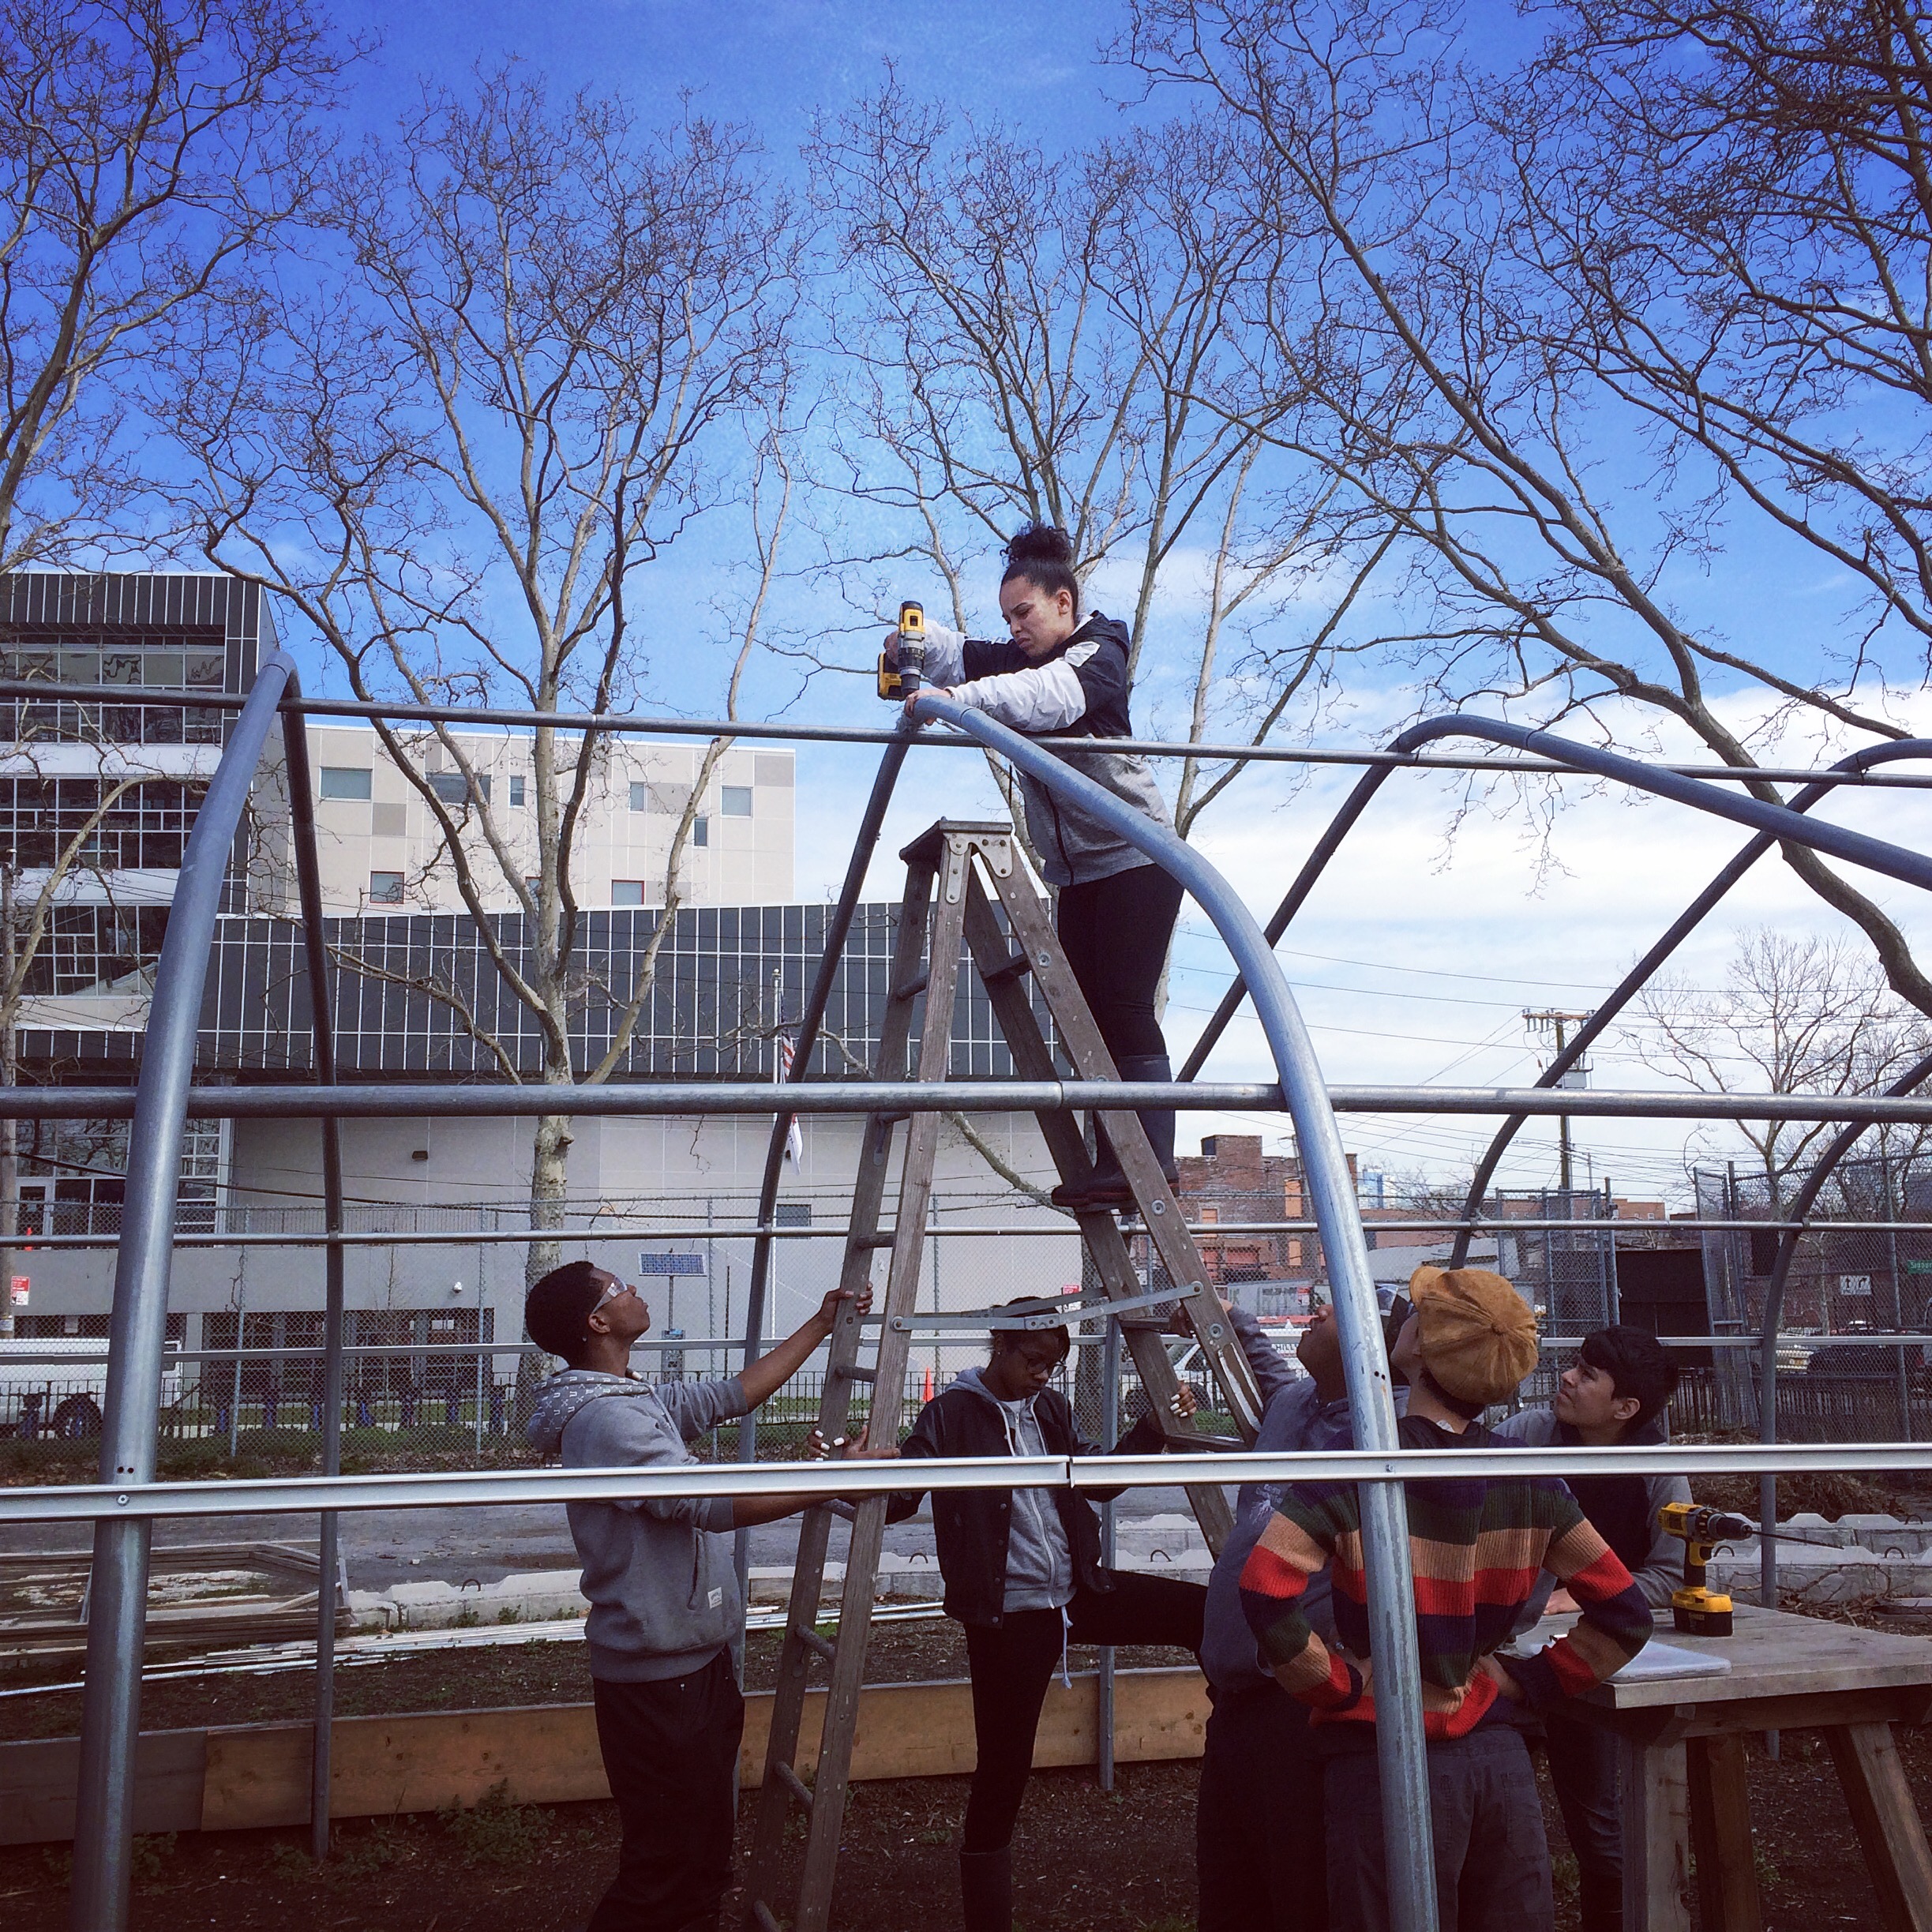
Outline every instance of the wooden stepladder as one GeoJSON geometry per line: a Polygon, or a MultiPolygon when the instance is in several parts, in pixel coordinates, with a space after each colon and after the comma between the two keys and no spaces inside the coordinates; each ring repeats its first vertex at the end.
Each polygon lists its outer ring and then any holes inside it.
{"type": "MultiPolygon", "coordinates": [[[[813,1507],[804,1517],[782,1651],[746,1898],[745,1923],[763,1932],[826,1932],[842,1825],[887,1499],[813,1507]],[[833,1517],[850,1519],[851,1532],[835,1639],[817,1631],[833,1517]],[[772,1908],[787,1823],[796,1805],[808,1826],[795,1911],[787,1923],[772,1908]],[[811,1785],[796,1766],[813,1659],[830,1666],[821,1737],[811,1785]]],[[[962,947],[970,954],[1022,1080],[1060,1077],[1023,982],[1030,976],[1043,996],[1075,1078],[1118,1078],[1052,926],[1043,898],[1021,865],[1010,825],[940,821],[903,850],[908,865],[875,1079],[946,1079],[962,947]],[[906,1066],[915,1003],[925,1000],[914,1066],[906,1066]],[[1003,933],[981,875],[1007,915],[1003,933]]],[[[866,1323],[843,1317],[834,1334],[817,1426],[828,1441],[846,1432],[854,1387],[870,1385],[870,1429],[898,1433],[940,1122],[937,1112],[871,1115],[862,1142],[840,1285],[854,1292],[870,1285],[876,1252],[890,1250],[874,1362],[859,1360],[866,1323]],[[892,1233],[879,1232],[895,1130],[903,1121],[907,1130],[892,1233]]],[[[1101,1114],[1149,1238],[1207,1360],[1244,1442],[1253,1439],[1260,1411],[1255,1384],[1135,1113],[1101,1114]]],[[[1177,1422],[1168,1405],[1180,1387],[1157,1320],[1127,1320],[1121,1326],[1153,1414],[1177,1446],[1230,1446],[1177,1422]]],[[[1143,1314],[1147,1301],[1115,1213],[1101,1210],[1077,1217],[1105,1299],[1143,1314]]],[[[1091,1166],[1075,1116],[1063,1110],[1039,1116],[1044,1138],[1063,1180],[1084,1180],[1091,1166]]],[[[1206,1541],[1217,1552],[1232,1525],[1221,1488],[1204,1485],[1189,1491],[1206,1541]]]]}

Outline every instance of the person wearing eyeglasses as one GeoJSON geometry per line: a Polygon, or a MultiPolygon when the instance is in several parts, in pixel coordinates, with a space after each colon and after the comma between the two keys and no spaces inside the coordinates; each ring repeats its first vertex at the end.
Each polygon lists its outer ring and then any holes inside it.
{"type": "MultiPolygon", "coordinates": [[[[732,1656],[745,1623],[730,1537],[735,1530],[777,1520],[809,1506],[813,1497],[644,1498],[573,1502],[566,1506],[589,1608],[585,1626],[599,1744],[622,1828],[617,1874],[591,1919],[587,1932],[715,1932],[730,1878],[735,1784],[745,1709],[732,1656]]],[[[834,1290],[803,1326],[734,1377],[653,1383],[638,1379],[628,1367],[632,1346],[650,1330],[651,1311],[636,1289],[585,1259],[553,1270],[530,1289],[524,1311],[530,1339],[568,1366],[543,1384],[526,1433],[535,1447],[571,1468],[673,1468],[698,1461],[688,1445],[719,1424],[745,1416],[776,1393],[831,1336],[838,1322],[868,1312],[872,1294],[834,1290]]]]}
{"type": "MultiPolygon", "coordinates": [[[[1107,748],[1109,741],[1131,740],[1131,636],[1125,624],[1083,606],[1072,541],[1064,529],[1034,523],[1007,544],[998,601],[1008,636],[978,640],[928,621],[925,676],[930,688],[1022,733],[1089,740],[1094,748],[1057,755],[1154,824],[1171,829],[1172,814],[1144,757],[1107,748]]],[[[1056,888],[1056,927],[1067,960],[1121,1079],[1167,1082],[1172,1070],[1155,1002],[1183,895],[1179,881],[1085,808],[1019,771],[1028,832],[1045,879],[1056,888]]],[[[1134,1198],[1105,1133],[1097,1122],[1095,1169],[1085,1182],[1064,1183],[1052,1191],[1055,1204],[1072,1210],[1131,1208],[1134,1198]]],[[[1146,1110],[1139,1119],[1170,1184],[1177,1179],[1173,1110],[1146,1110]]],[[[887,661],[898,663],[898,634],[887,636],[887,661]]]]}

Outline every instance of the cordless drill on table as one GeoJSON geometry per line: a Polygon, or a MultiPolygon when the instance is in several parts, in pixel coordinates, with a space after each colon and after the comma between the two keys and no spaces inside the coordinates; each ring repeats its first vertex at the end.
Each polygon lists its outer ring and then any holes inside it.
{"type": "Polygon", "coordinates": [[[900,605],[895,666],[882,651],[878,666],[878,694],[880,699],[898,703],[916,694],[923,684],[926,648],[925,621],[921,604],[907,600],[900,605]]]}
{"type": "Polygon", "coordinates": [[[1733,1602],[1729,1594],[1712,1591],[1706,1584],[1707,1567],[1717,1544],[1757,1536],[1758,1526],[1746,1518],[1704,1505],[1671,1502],[1660,1509],[1659,1522],[1664,1532],[1686,1544],[1684,1585],[1671,1595],[1675,1630],[1685,1634],[1709,1636],[1729,1636],[1734,1634],[1733,1602]]]}

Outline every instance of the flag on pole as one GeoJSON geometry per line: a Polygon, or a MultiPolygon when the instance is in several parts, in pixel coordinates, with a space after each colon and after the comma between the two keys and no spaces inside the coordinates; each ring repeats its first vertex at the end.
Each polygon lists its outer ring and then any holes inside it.
{"type": "MultiPolygon", "coordinates": [[[[775,1082],[782,1083],[790,1081],[795,1058],[795,1046],[790,1034],[781,1031],[777,1037],[778,1052],[775,1062],[775,1082]]],[[[803,1150],[801,1124],[796,1114],[789,1120],[786,1138],[786,1154],[795,1169],[801,1167],[803,1150]]]]}

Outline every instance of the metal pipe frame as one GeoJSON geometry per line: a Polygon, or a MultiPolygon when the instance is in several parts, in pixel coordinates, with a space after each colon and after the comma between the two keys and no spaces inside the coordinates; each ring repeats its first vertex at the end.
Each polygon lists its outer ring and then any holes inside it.
{"type": "MultiPolygon", "coordinates": [[[[1211,920],[1247,981],[1277,1070],[1322,1239],[1341,1337],[1355,1443],[1363,1450],[1392,1450],[1397,1441],[1392,1383],[1355,1189],[1314,1048],[1269,943],[1240,898],[1197,850],[1052,753],[957,700],[928,690],[912,701],[913,716],[947,722],[974,737],[1057,795],[1071,801],[1176,879],[1211,920]]],[[[1420,1656],[1403,1493],[1381,1484],[1360,1492],[1371,1646],[1384,1695],[1379,1699],[1376,1729],[1390,1923],[1395,1932],[1438,1932],[1427,1762],[1423,1726],[1420,1656]]]]}
{"type": "MultiPolygon", "coordinates": [[[[150,1483],[155,1469],[167,1309],[187,1093],[193,1073],[204,984],[232,850],[241,830],[255,773],[294,662],[279,651],[261,666],[194,820],[174,895],[152,996],[127,1158],[126,1199],[113,1297],[100,1470],[105,1485],[150,1483]]],[[[91,1585],[71,1904],[75,1932],[117,1932],[126,1924],[131,1878],[134,1758],[137,1739],[151,1529],[147,1519],[109,1514],[96,1522],[91,1585]]]]}
{"type": "MultiPolygon", "coordinates": [[[[891,733],[302,700],[292,658],[278,651],[246,697],[180,695],[174,703],[239,712],[194,823],[163,947],[138,1090],[44,1090],[0,1097],[6,1117],[133,1117],[111,1337],[101,1474],[114,1507],[98,1517],[77,1832],[73,1923],[113,1932],[126,1923],[131,1792],[151,1514],[131,1505],[152,1484],[181,1139],[186,1117],[317,1117],[324,1123],[326,1465],[339,1463],[343,1370],[343,1214],[339,1120],[394,1114],[508,1115],[539,1111],[545,1096],[482,1090],[335,1086],[332,1011],[302,717],[319,715],[682,736],[731,735],[887,745],[865,836],[854,849],[844,897],[855,900],[908,739],[905,724],[891,733]],[[314,1029],[317,1084],[302,1090],[190,1090],[201,989],[227,864],[270,726],[283,712],[314,1029]]],[[[1932,887],[1932,861],[1855,831],[1804,824],[1796,808],[1717,791],[1711,779],[1803,782],[1818,796],[1840,783],[1926,785],[1869,775],[1865,765],[1932,750],[1922,745],[1874,748],[1829,774],[1724,767],[1654,767],[1494,719],[1425,720],[1379,752],[1288,752],[1266,748],[1122,743],[1150,756],[1360,765],[1369,767],[1266,934],[1199,855],[1060,761],[1054,750],[1086,748],[1082,741],[1030,741],[929,692],[916,709],[962,735],[928,742],[989,745],[1054,790],[1075,797],[1184,883],[1224,933],[1240,974],[1179,1082],[916,1082],[906,1105],[1030,1111],[1081,1106],[1282,1105],[1295,1120],[1341,1319],[1357,1442],[1385,1454],[1395,1442],[1386,1367],[1380,1358],[1360,1223],[1335,1126],[1336,1111],[1508,1114],[1506,1134],[1536,1114],[1849,1120],[1844,1147],[1874,1121],[1932,1119],[1932,1104],[1799,1096],[1694,1096],[1322,1087],[1312,1050],[1271,947],[1383,778],[1403,767],[1590,774],[1617,779],[1757,829],[1747,865],[1775,839],[1790,839],[1914,884],[1932,887]],[[1225,1097],[1191,1078],[1248,989],[1283,1077],[1278,1088],[1240,1086],[1225,1097]],[[1515,760],[1424,756],[1421,746],[1457,734],[1484,737],[1524,754],[1515,760]]],[[[1377,1479],[1364,1499],[1373,1626],[1392,1698],[1379,1733],[1395,1924],[1419,1932],[1435,1924],[1426,1853],[1427,1792],[1415,1688],[1416,1664],[1401,1503],[1385,1484],[1407,1471],[1377,1479]]],[[[846,1094],[824,1082],[776,1120],[756,1233],[759,1286],[768,1274],[776,1180],[792,1113],[894,1109],[893,1082],[846,1094]]],[[[572,1109],[595,1113],[767,1112],[729,1086],[655,1092],[642,1085],[580,1094],[572,1109]]],[[[325,1607],[319,1620],[315,1815],[318,1855],[327,1848],[328,1693],[333,1623],[325,1607]]],[[[834,924],[801,1030],[795,1080],[803,1081],[851,913],[834,924]]],[[[0,695],[39,702],[126,703],[121,687],[59,687],[5,681],[0,695]]],[[[756,1359],[763,1296],[748,1325],[745,1360],[756,1359]]],[[[318,1495],[326,1558],[336,1506],[318,1495]]]]}
{"type": "MultiPolygon", "coordinates": [[[[1746,1120],[1917,1124],[1932,1120],[1932,1098],[1764,1093],[1710,1094],[1649,1090],[1451,1088],[1336,1084],[1320,1090],[1334,1113],[1409,1116],[1563,1115],[1638,1119],[1746,1120]]],[[[925,1110],[1029,1112],[1065,1109],[1286,1111],[1285,1090],[1280,1083],[991,1079],[935,1082],[817,1082],[784,1088],[787,1115],[827,1115],[925,1110]]],[[[190,1088],[183,1099],[186,1117],[201,1119],[531,1117],[554,1109],[558,1088],[475,1083],[448,1087],[392,1084],[190,1088]]],[[[703,1083],[643,1082],[569,1088],[569,1112],[591,1117],[772,1115],[774,1086],[764,1082],[703,1083]]],[[[123,1087],[0,1088],[0,1116],[19,1119],[129,1118],[137,1115],[136,1091],[123,1087]]],[[[1670,1224],[1579,1221],[1576,1225],[1638,1228],[1670,1224]]]]}
{"type": "MultiPolygon", "coordinates": [[[[600,1244],[662,1240],[751,1240],[766,1232],[775,1241],[844,1240],[845,1231],[831,1227],[760,1228],[754,1224],[707,1227],[700,1225],[642,1229],[520,1228],[425,1232],[420,1231],[309,1232],[178,1231],[174,1240],[177,1249],[246,1247],[301,1248],[518,1244],[537,1238],[600,1244]]],[[[1469,1229],[1476,1236],[1501,1232],[1932,1232],[1932,1221],[1809,1218],[1803,1221],[1685,1217],[1662,1221],[1543,1218],[1469,1221],[1457,1217],[1373,1223],[1375,1232],[1446,1232],[1469,1229]]],[[[977,1224],[929,1227],[925,1232],[937,1239],[1075,1237],[1076,1227],[1044,1220],[1033,1224],[977,1224]]],[[[1318,1233],[1319,1223],[1305,1219],[1280,1221],[1185,1222],[1190,1232],[1212,1240],[1221,1236],[1318,1233]]],[[[118,1236],[104,1235],[54,1235],[23,1237],[23,1250],[107,1251],[118,1247],[118,1236]]],[[[381,1352],[417,1352],[430,1345],[370,1345],[381,1352]]]]}
{"type": "MultiPolygon", "coordinates": [[[[906,1476],[888,1463],[807,1461],[451,1472],[0,1489],[0,1525],[111,1519],[129,1526],[173,1518],[556,1503],[789,1495],[857,1498],[902,1489],[906,1476]]],[[[1368,1483],[1382,1494],[1406,1481],[1484,1477],[1758,1474],[1769,1467],[1791,1474],[1932,1469],[1932,1444],[1916,1442],[1360,1450],[1179,1452],[1142,1456],[936,1458],[920,1462],[920,1480],[936,1491],[1022,1487],[1129,1488],[1244,1483],[1368,1483]]]]}
{"type": "MultiPolygon", "coordinates": [[[[890,745],[897,730],[643,717],[630,714],[579,714],[317,698],[289,701],[287,707],[302,715],[460,725],[471,728],[553,729],[572,733],[706,737],[738,737],[770,741],[890,745]]],[[[1422,754],[1388,748],[1314,748],[1124,739],[1110,741],[1110,748],[1144,756],[1221,762],[1492,771],[1555,776],[1571,775],[1574,768],[1559,762],[1422,754]]],[[[235,694],[175,692],[150,696],[123,686],[57,685],[0,679],[0,698],[47,703],[137,704],[150,708],[239,711],[246,700],[235,694]]],[[[1712,781],[1829,783],[1888,789],[1932,790],[1932,778],[1828,775],[1810,768],[1759,767],[1686,763],[1656,768],[1712,781]]],[[[1047,736],[1032,741],[1052,751],[1090,752],[1089,740],[1047,736]]],[[[969,737],[939,737],[924,741],[939,748],[972,749],[969,737]]]]}
{"type": "MultiPolygon", "coordinates": [[[[300,711],[284,706],[281,712],[310,1015],[313,1079],[322,1090],[336,1085],[333,981],[328,955],[306,722],[300,711]]],[[[345,1229],[340,1120],[330,1115],[321,1120],[323,1205],[326,1233],[339,1238],[325,1242],[322,1454],[324,1475],[340,1474],[344,1385],[345,1262],[340,1237],[345,1229]]],[[[334,1511],[324,1511],[319,1525],[317,1658],[311,1763],[312,1851],[319,1863],[328,1851],[337,1576],[340,1566],[339,1525],[334,1511]]],[[[299,675],[291,668],[284,688],[287,697],[300,698],[299,675]]]]}

